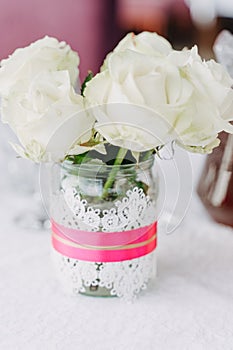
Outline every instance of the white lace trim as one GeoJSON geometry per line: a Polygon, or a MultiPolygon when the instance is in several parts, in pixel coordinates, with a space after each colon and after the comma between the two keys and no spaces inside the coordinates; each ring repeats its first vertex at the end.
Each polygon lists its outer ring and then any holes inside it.
{"type": "Polygon", "coordinates": [[[55,221],[64,226],[87,231],[103,231],[107,232],[124,231],[149,225],[155,221],[156,213],[156,203],[150,199],[150,197],[145,195],[142,189],[135,187],[131,190],[128,190],[125,197],[120,201],[101,203],[102,207],[100,208],[88,205],[87,201],[81,199],[79,194],[75,188],[69,187],[62,192],[55,196],[52,201],[54,204],[52,207],[52,216],[55,221]],[[111,207],[106,208],[107,205],[111,207]]]}
{"type": "MultiPolygon", "coordinates": [[[[138,187],[128,190],[124,198],[113,202],[105,202],[92,205],[81,198],[75,187],[63,184],[63,190],[53,197],[52,214],[53,219],[58,223],[66,227],[88,231],[101,231],[108,232],[125,231],[149,225],[155,221],[156,213],[156,203],[138,187]]],[[[155,251],[140,258],[119,262],[99,263],[83,261],[69,258],[59,253],[54,251],[55,263],[63,284],[67,286],[69,291],[75,293],[86,293],[89,287],[95,287],[106,288],[109,295],[115,295],[131,301],[139,292],[140,290],[145,289],[149,279],[153,277],[155,268],[155,251]]]]}
{"type": "Polygon", "coordinates": [[[90,287],[104,287],[109,296],[116,296],[128,301],[132,301],[142,289],[146,289],[148,283],[151,278],[155,277],[156,273],[156,252],[154,251],[142,257],[135,259],[120,262],[108,263],[103,263],[99,264],[92,262],[81,261],[64,256],[53,249],[53,258],[59,279],[68,293],[74,294],[83,293],[87,293],[90,287]]]}

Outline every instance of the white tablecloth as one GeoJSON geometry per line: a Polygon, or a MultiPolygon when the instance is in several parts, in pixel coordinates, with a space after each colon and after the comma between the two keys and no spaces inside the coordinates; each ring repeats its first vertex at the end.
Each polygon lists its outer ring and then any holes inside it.
{"type": "Polygon", "coordinates": [[[53,275],[53,269],[50,259],[50,236],[47,230],[26,230],[19,227],[13,220],[16,214],[30,207],[31,199],[26,199],[6,191],[2,191],[0,207],[1,224],[0,233],[0,350],[77,350],[87,349],[104,350],[148,350],[152,349],[205,350],[233,350],[233,230],[216,224],[210,220],[196,197],[193,198],[190,209],[184,221],[176,231],[168,236],[159,231],[158,260],[158,278],[133,304],[127,304],[116,298],[96,298],[83,296],[73,297],[65,295],[53,275]]]}

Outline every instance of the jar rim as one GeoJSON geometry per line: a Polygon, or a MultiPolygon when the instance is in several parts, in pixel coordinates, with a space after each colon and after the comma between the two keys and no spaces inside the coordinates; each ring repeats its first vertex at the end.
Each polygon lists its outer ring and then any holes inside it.
{"type": "Polygon", "coordinates": [[[153,165],[154,161],[154,154],[151,154],[147,160],[145,160],[135,163],[116,165],[108,165],[105,163],[94,163],[86,162],[79,164],[75,164],[70,160],[64,160],[60,165],[63,169],[72,171],[73,170],[77,170],[81,169],[84,171],[97,171],[101,169],[104,171],[110,171],[115,167],[119,169],[120,170],[130,170],[135,168],[136,167],[144,169],[148,169],[153,165]]]}

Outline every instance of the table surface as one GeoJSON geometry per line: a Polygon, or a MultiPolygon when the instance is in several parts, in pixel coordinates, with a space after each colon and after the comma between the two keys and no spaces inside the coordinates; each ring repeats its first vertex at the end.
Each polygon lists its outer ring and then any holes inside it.
{"type": "Polygon", "coordinates": [[[0,350],[51,350],[56,349],[60,350],[87,349],[103,350],[180,349],[227,350],[233,349],[233,233],[232,229],[213,223],[205,212],[194,192],[190,208],[185,218],[177,230],[171,234],[164,234],[162,228],[159,233],[158,258],[158,277],[150,286],[134,303],[126,303],[117,298],[96,298],[84,296],[73,297],[64,294],[54,276],[50,256],[50,235],[48,230],[24,229],[14,220],[17,214],[30,210],[32,199],[5,189],[1,191],[0,214],[1,218],[0,235],[1,242],[0,247],[0,350]]]}

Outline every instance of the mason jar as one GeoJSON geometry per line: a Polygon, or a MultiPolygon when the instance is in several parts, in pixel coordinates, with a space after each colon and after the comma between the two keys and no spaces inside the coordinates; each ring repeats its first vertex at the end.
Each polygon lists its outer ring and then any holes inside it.
{"type": "Polygon", "coordinates": [[[79,293],[94,296],[117,296],[132,300],[141,290],[145,289],[149,281],[155,277],[156,267],[157,221],[159,183],[153,154],[146,161],[142,161],[136,164],[112,165],[91,162],[89,163],[75,164],[67,160],[62,163],[53,166],[51,180],[51,195],[50,206],[52,233],[52,242],[53,258],[59,279],[67,291],[75,294],[79,293]]]}

